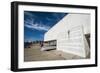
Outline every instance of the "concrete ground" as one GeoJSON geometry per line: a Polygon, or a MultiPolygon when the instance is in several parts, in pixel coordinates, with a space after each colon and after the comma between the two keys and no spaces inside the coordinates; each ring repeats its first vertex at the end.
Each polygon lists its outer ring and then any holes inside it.
{"type": "Polygon", "coordinates": [[[58,50],[42,51],[40,49],[42,48],[38,45],[34,45],[29,48],[25,48],[24,51],[24,60],[25,62],[36,61],[43,61],[56,60],[65,60],[78,59],[83,59],[83,58],[76,55],[71,54],[58,50]]]}

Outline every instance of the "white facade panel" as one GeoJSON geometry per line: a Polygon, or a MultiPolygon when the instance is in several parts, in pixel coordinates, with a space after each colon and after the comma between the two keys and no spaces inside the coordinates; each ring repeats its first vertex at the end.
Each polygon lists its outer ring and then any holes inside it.
{"type": "Polygon", "coordinates": [[[90,15],[88,14],[69,14],[67,15],[55,25],[47,32],[46,32],[44,37],[44,41],[57,40],[57,49],[60,50],[70,53],[72,53],[79,56],[86,57],[86,51],[87,50],[87,53],[90,51],[88,50],[87,49],[89,49],[88,45],[86,48],[85,44],[86,45],[85,41],[86,42],[84,39],[84,34],[90,33],[90,15]]]}

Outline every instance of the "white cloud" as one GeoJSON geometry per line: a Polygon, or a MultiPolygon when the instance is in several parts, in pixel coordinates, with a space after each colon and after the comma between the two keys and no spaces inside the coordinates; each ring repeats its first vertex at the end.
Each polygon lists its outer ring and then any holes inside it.
{"type": "MultiPolygon", "coordinates": [[[[25,20],[25,27],[32,29],[35,29],[41,31],[48,31],[50,28],[50,26],[43,25],[43,24],[39,22],[40,23],[35,23],[34,25],[33,21],[34,22],[33,16],[35,18],[37,16],[30,14],[32,13],[26,12],[24,13],[30,17],[30,19],[25,20]]],[[[49,19],[49,18],[48,17],[48,19],[49,19]]]]}
{"type": "Polygon", "coordinates": [[[50,27],[45,25],[39,24],[35,24],[27,22],[25,22],[25,26],[28,28],[35,29],[41,31],[47,31],[51,28],[50,27]]]}
{"type": "Polygon", "coordinates": [[[26,11],[24,12],[26,16],[27,15],[31,17],[35,17],[36,16],[26,11]]]}

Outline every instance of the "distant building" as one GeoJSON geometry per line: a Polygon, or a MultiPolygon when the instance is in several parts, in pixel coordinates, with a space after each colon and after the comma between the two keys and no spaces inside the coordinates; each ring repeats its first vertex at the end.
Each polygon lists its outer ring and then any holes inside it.
{"type": "MultiPolygon", "coordinates": [[[[91,35],[90,34],[90,14],[82,14],[76,13],[76,14],[71,13],[65,16],[65,17],[52,27],[49,31],[45,33],[44,37],[44,41],[48,41],[48,42],[52,40],[56,40],[57,41],[56,44],[56,49],[59,50],[74,54],[82,57],[86,57],[90,52],[89,48],[89,44],[86,37],[84,36],[87,34],[91,35]]],[[[41,50],[49,49],[51,48],[44,48],[41,50]]],[[[90,42],[90,37],[89,40],[90,42]]]]}

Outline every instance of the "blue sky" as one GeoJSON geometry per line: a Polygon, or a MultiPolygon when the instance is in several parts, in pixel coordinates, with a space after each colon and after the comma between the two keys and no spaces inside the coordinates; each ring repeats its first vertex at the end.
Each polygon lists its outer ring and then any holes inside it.
{"type": "Polygon", "coordinates": [[[67,13],[63,13],[49,12],[40,12],[28,11],[24,11],[24,41],[27,42],[25,41],[30,41],[43,40],[44,38],[44,36],[45,32],[46,32],[51,28],[64,17],[67,13]]]}

